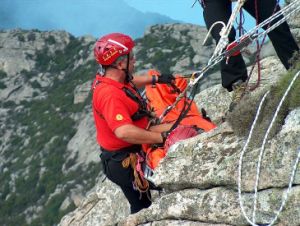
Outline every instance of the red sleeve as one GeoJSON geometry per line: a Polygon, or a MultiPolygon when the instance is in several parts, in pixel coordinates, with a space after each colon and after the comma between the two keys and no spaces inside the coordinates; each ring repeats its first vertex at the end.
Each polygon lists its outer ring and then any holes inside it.
{"type": "Polygon", "coordinates": [[[133,124],[128,106],[124,101],[120,95],[117,95],[113,93],[112,93],[108,95],[107,95],[101,99],[101,103],[100,106],[101,112],[105,120],[112,131],[114,131],[119,127],[128,124],[133,124]]]}

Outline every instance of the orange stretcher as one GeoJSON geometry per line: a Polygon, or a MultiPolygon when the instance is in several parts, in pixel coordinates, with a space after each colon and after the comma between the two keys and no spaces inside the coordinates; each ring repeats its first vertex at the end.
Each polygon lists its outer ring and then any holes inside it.
{"type": "MultiPolygon", "coordinates": [[[[179,94],[173,86],[165,84],[156,84],[155,86],[147,85],[145,89],[146,97],[150,106],[154,111],[157,117],[161,115],[167,107],[173,104],[179,94]]],[[[180,123],[180,125],[185,125],[196,126],[202,129],[206,132],[212,130],[217,126],[209,120],[203,118],[196,105],[194,101],[191,104],[190,109],[184,119],[180,123]]],[[[166,156],[167,150],[164,150],[164,148],[158,148],[153,150],[150,145],[143,145],[143,149],[146,153],[147,159],[147,164],[152,170],[159,164],[160,160],[166,156]]],[[[178,103],[163,119],[162,123],[170,123],[175,122],[178,118],[183,108],[186,101],[191,102],[184,96],[178,103]]],[[[187,86],[187,80],[177,75],[175,81],[175,85],[180,92],[184,91],[187,86]]],[[[157,75],[157,71],[151,69],[148,73],[150,76],[157,75]]]]}

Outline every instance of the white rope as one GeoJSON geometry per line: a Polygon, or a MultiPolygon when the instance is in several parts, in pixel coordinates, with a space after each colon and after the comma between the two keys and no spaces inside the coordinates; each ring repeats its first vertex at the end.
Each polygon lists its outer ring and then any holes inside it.
{"type": "MultiPolygon", "coordinates": [[[[283,96],[278,106],[270,124],[265,135],[262,146],[260,150],[258,163],[257,167],[256,178],[253,209],[252,220],[249,219],[244,209],[242,199],[241,189],[242,167],[242,163],[244,154],[252,135],[253,130],[257,121],[258,116],[260,113],[261,107],[265,99],[269,92],[265,94],[259,106],[255,119],[253,123],[248,137],[245,145],[240,156],[239,167],[238,190],[240,207],[245,218],[250,224],[256,226],[255,219],[256,215],[257,199],[259,180],[261,164],[265,146],[268,136],[275,121],[282,105],[292,86],[300,74],[300,70],[294,77],[291,82],[283,96]]],[[[299,151],[298,156],[293,167],[289,183],[289,186],[283,199],[280,207],[275,216],[271,221],[270,226],[274,224],[277,220],[280,214],[283,209],[288,197],[289,192],[290,193],[295,174],[298,164],[300,156],[300,148],[299,151]]]]}
{"type": "Polygon", "coordinates": [[[232,28],[236,18],[238,14],[245,2],[245,0],[238,0],[238,1],[234,8],[228,21],[226,26],[223,26],[220,32],[220,34],[221,38],[219,40],[212,56],[209,61],[209,63],[217,56],[221,55],[222,51],[225,49],[229,42],[228,36],[232,28]]]}
{"type": "Polygon", "coordinates": [[[298,12],[300,11],[300,1],[298,0],[297,0],[282,8],[274,14],[256,26],[250,30],[245,34],[237,39],[236,42],[239,42],[250,34],[254,34],[255,33],[259,30],[263,28],[265,26],[269,24],[276,19],[280,17],[282,17],[282,18],[271,26],[266,30],[262,32],[260,32],[258,37],[260,37],[273,30],[285,21],[288,20],[298,12]]]}
{"type": "Polygon", "coordinates": [[[293,169],[290,180],[288,188],[285,194],[281,205],[275,216],[269,225],[270,226],[272,226],[277,220],[279,216],[285,205],[288,198],[288,196],[291,191],[291,190],[293,183],[295,175],[300,158],[300,146],[298,149],[298,154],[297,159],[296,159],[294,164],[293,169]]]}
{"type": "Polygon", "coordinates": [[[247,139],[244,147],[242,150],[239,161],[238,181],[238,191],[240,206],[243,214],[246,219],[249,223],[253,225],[252,222],[248,217],[245,211],[242,199],[241,189],[242,173],[242,167],[243,159],[244,155],[249,143],[251,138],[252,138],[252,134],[258,118],[259,117],[262,106],[266,98],[270,91],[266,92],[268,93],[265,93],[259,105],[254,121],[251,127],[249,135],[247,139]]]}
{"type": "Polygon", "coordinates": [[[208,38],[211,33],[211,31],[217,24],[221,24],[223,26],[221,27],[226,27],[226,24],[222,21],[216,21],[216,22],[212,24],[208,31],[206,36],[202,44],[203,45],[205,45],[206,41],[207,43],[208,38]]]}
{"type": "Polygon", "coordinates": [[[300,5],[299,5],[294,8],[289,8],[292,9],[289,13],[271,26],[267,29],[264,32],[260,33],[259,37],[264,35],[268,33],[273,30],[285,21],[291,18],[292,15],[295,15],[299,10],[300,12],[300,5]]]}

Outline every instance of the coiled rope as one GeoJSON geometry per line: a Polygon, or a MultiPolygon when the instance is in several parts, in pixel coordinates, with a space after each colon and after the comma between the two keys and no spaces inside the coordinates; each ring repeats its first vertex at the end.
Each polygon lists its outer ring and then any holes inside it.
{"type": "Polygon", "coordinates": [[[140,167],[141,162],[145,160],[144,159],[136,153],[130,153],[130,155],[122,161],[122,165],[124,168],[128,168],[130,166],[133,170],[134,179],[133,184],[136,189],[141,193],[146,193],[149,189],[149,182],[145,179],[140,167]]]}
{"type": "MultiPolygon", "coordinates": [[[[257,166],[256,179],[254,191],[254,198],[253,209],[252,220],[250,220],[245,211],[243,204],[241,188],[242,174],[242,168],[243,158],[248,145],[253,133],[253,130],[255,126],[263,104],[266,98],[269,93],[269,91],[264,95],[260,103],[253,123],[251,127],[249,135],[246,141],[245,145],[242,150],[239,161],[238,174],[238,189],[239,203],[243,214],[248,223],[252,225],[257,226],[256,221],[257,197],[259,180],[262,158],[264,153],[265,145],[272,127],[276,119],[280,109],[285,99],[294,83],[300,74],[300,70],[293,78],[283,96],[277,108],[270,124],[264,137],[263,143],[260,150],[258,164],[257,166]]],[[[298,155],[296,159],[294,164],[289,182],[288,188],[282,200],[281,205],[279,209],[274,217],[268,225],[269,226],[273,225],[277,220],[286,203],[289,194],[291,190],[300,157],[300,146],[298,150],[298,155]]]]}

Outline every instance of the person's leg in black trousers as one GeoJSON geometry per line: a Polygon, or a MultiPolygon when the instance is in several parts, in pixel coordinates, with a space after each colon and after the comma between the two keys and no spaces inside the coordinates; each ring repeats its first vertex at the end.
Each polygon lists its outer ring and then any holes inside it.
{"type": "MultiPolygon", "coordinates": [[[[290,67],[289,62],[295,52],[299,52],[299,48],[296,43],[291,33],[287,22],[284,22],[272,31],[268,33],[270,39],[279,58],[287,70],[290,67]]],[[[276,0],[248,0],[245,3],[243,7],[249,14],[256,18],[255,1],[256,1],[258,10],[258,23],[260,23],[266,19],[273,15],[276,4],[276,0]]],[[[270,25],[274,24],[278,20],[274,20],[270,25]]],[[[277,7],[275,12],[281,9],[277,7]]],[[[268,26],[264,27],[265,30],[268,26]]]]}
{"type": "MultiPolygon", "coordinates": [[[[240,53],[239,55],[230,57],[227,63],[225,59],[221,61],[221,72],[222,86],[228,90],[228,91],[232,91],[232,84],[239,80],[246,81],[247,79],[247,72],[246,65],[240,53]]],[[[223,21],[226,25],[232,13],[231,7],[232,3],[230,0],[204,0],[205,4],[203,6],[203,14],[206,25],[208,30],[216,21],[223,21]]],[[[219,24],[212,29],[211,34],[215,41],[218,42],[220,38],[220,32],[223,27],[219,24]]],[[[236,33],[233,27],[229,35],[229,42],[235,41],[236,37],[236,33]]]]}
{"type": "Polygon", "coordinates": [[[151,200],[148,199],[151,197],[150,191],[148,191],[148,195],[145,193],[140,194],[140,192],[134,189],[133,186],[133,179],[134,181],[133,171],[130,167],[125,169],[122,165],[122,161],[107,160],[105,166],[105,172],[107,177],[113,182],[119,186],[122,190],[130,205],[131,213],[132,214],[137,212],[144,208],[148,208],[151,204],[151,200]]]}
{"type": "Polygon", "coordinates": [[[151,201],[149,199],[150,196],[151,198],[150,191],[148,191],[148,195],[145,193],[141,193],[138,191],[133,189],[133,185],[131,183],[131,186],[127,185],[119,185],[128,201],[129,201],[130,205],[131,214],[132,214],[136,213],[145,208],[147,208],[151,205],[151,201]]]}

